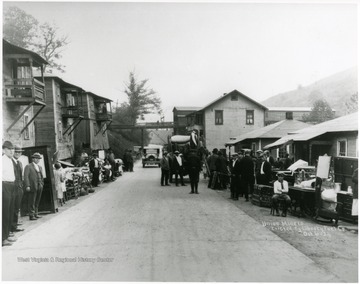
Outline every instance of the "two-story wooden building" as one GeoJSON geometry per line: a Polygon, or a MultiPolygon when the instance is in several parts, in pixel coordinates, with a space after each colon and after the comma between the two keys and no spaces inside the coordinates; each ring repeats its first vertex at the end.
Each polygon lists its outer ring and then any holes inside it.
{"type": "Polygon", "coordinates": [[[35,146],[38,137],[36,137],[33,120],[42,112],[46,105],[46,97],[44,80],[43,75],[44,65],[48,63],[36,53],[9,43],[3,39],[3,92],[2,100],[3,134],[3,140],[9,140],[15,142],[23,147],[28,147],[35,146]],[[34,69],[40,68],[40,78],[34,78],[34,69]]]}
{"type": "Polygon", "coordinates": [[[213,101],[204,107],[192,113],[187,116],[188,130],[196,129],[201,137],[203,136],[205,146],[210,151],[214,148],[222,149],[227,141],[231,138],[254,130],[265,126],[265,112],[267,108],[254,100],[246,96],[237,90],[234,90],[213,101]]]}
{"type": "Polygon", "coordinates": [[[75,148],[76,152],[80,152],[84,151],[88,152],[92,150],[109,149],[108,128],[112,121],[111,100],[107,98],[97,95],[91,92],[82,93],[80,102],[84,117],[83,120],[74,132],[75,148]]]}
{"type": "Polygon", "coordinates": [[[64,80],[56,76],[45,74],[45,86],[47,95],[46,100],[47,105],[35,120],[35,131],[37,139],[36,145],[46,145],[50,147],[52,153],[57,154],[57,159],[71,162],[75,152],[74,131],[81,122],[84,117],[81,101],[82,97],[81,94],[85,92],[82,88],[64,81],[64,80]]]}

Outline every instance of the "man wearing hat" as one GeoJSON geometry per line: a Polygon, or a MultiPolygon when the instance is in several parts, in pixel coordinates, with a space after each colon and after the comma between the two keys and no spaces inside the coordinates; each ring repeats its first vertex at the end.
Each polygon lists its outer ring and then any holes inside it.
{"type": "Polygon", "coordinates": [[[9,141],[5,141],[2,146],[3,151],[2,162],[2,246],[8,246],[12,244],[16,239],[9,237],[13,217],[14,205],[14,197],[16,189],[15,179],[16,181],[15,172],[15,167],[13,159],[14,153],[14,148],[13,144],[9,141]]]}
{"type": "Polygon", "coordinates": [[[23,196],[23,166],[19,159],[21,156],[23,151],[21,147],[17,145],[15,145],[14,161],[15,163],[15,179],[16,187],[14,201],[14,210],[13,221],[11,229],[12,232],[17,232],[22,231],[25,229],[18,228],[18,217],[21,204],[23,196]]]}
{"type": "Polygon", "coordinates": [[[254,174],[254,164],[252,158],[250,157],[251,151],[251,150],[245,150],[245,157],[241,159],[240,164],[240,172],[241,176],[240,185],[240,193],[244,195],[245,195],[246,202],[249,201],[249,194],[252,194],[253,192],[254,183],[255,179],[254,174]]]}
{"type": "Polygon", "coordinates": [[[238,153],[234,153],[232,156],[232,160],[230,164],[231,178],[230,188],[231,194],[230,199],[237,200],[238,200],[240,187],[240,176],[241,172],[240,165],[240,160],[239,155],[238,153]]]}
{"type": "Polygon", "coordinates": [[[210,176],[208,186],[208,188],[212,188],[212,184],[217,183],[213,181],[215,177],[215,175],[217,180],[216,171],[216,162],[218,158],[218,149],[216,148],[214,148],[212,152],[212,154],[207,160],[207,161],[209,168],[210,172],[210,176]]]}
{"type": "Polygon", "coordinates": [[[31,221],[41,218],[38,214],[38,208],[40,203],[44,182],[42,171],[42,167],[39,164],[41,157],[40,153],[34,153],[31,157],[33,162],[25,166],[24,175],[24,186],[27,193],[28,191],[28,203],[29,217],[31,221]]]}
{"type": "Polygon", "coordinates": [[[263,154],[264,156],[262,149],[261,151],[260,149],[256,151],[256,156],[254,160],[255,164],[255,176],[257,177],[260,173],[261,163],[262,165],[263,159],[263,154]]]}
{"type": "Polygon", "coordinates": [[[93,187],[97,187],[99,182],[100,166],[99,159],[98,161],[98,156],[96,152],[93,152],[92,157],[93,155],[93,158],[89,163],[90,172],[92,173],[92,185],[93,187]]]}
{"type": "Polygon", "coordinates": [[[169,179],[170,165],[166,150],[165,152],[164,150],[162,159],[160,160],[161,174],[161,186],[169,186],[169,179]]]}
{"type": "Polygon", "coordinates": [[[257,184],[266,185],[270,185],[270,181],[272,180],[272,169],[271,165],[267,160],[265,155],[263,155],[262,158],[263,158],[262,162],[260,166],[260,170],[257,174],[256,178],[257,184]]]}
{"type": "Polygon", "coordinates": [[[285,201],[283,206],[282,217],[286,217],[288,207],[291,206],[291,200],[288,194],[288,184],[286,180],[284,180],[284,176],[282,173],[278,173],[278,180],[274,182],[274,194],[272,197],[272,206],[276,211],[276,215],[280,217],[279,208],[279,203],[280,199],[285,201]]]}
{"type": "Polygon", "coordinates": [[[175,153],[174,151],[175,156],[173,160],[173,167],[172,167],[175,174],[175,183],[177,187],[178,185],[178,176],[180,176],[180,181],[182,186],[185,186],[183,179],[183,173],[184,161],[182,157],[180,156],[180,152],[176,150],[175,153]]]}

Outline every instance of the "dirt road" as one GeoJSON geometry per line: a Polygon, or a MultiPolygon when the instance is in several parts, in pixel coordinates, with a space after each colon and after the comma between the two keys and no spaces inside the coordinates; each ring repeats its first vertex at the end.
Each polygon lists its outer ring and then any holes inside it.
{"type": "Polygon", "coordinates": [[[344,281],[326,270],[250,216],[216,192],[208,189],[205,182],[201,183],[198,195],[191,195],[189,186],[183,187],[163,187],[159,186],[160,168],[144,168],[136,167],[134,173],[126,173],[115,182],[104,185],[102,189],[61,213],[48,215],[42,219],[41,224],[28,228],[13,246],[3,248],[3,280],[60,281],[128,281],[235,282],[337,282],[344,281]]]}

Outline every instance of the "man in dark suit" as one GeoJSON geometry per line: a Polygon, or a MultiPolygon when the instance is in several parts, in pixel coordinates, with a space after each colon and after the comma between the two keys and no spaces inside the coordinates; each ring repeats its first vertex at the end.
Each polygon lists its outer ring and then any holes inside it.
{"type": "Polygon", "coordinates": [[[42,218],[38,214],[38,208],[40,203],[44,182],[42,171],[42,167],[39,164],[41,157],[40,153],[34,153],[31,157],[33,162],[27,165],[26,166],[24,172],[24,184],[26,192],[28,192],[28,204],[29,216],[30,220],[36,220],[42,218]]]}
{"type": "Polygon", "coordinates": [[[230,164],[231,177],[231,181],[230,186],[231,195],[230,199],[237,200],[239,199],[240,183],[240,177],[241,173],[240,164],[240,158],[238,153],[234,153],[232,156],[232,160],[230,164]]]}
{"type": "Polygon", "coordinates": [[[251,151],[249,150],[245,150],[245,157],[241,159],[240,164],[240,170],[241,178],[240,182],[241,186],[241,193],[245,195],[246,202],[247,201],[249,201],[249,193],[251,194],[253,193],[254,179],[255,181],[254,172],[254,164],[253,160],[250,156],[251,151]]]}
{"type": "Polygon", "coordinates": [[[272,178],[272,169],[271,165],[267,160],[265,155],[263,155],[263,160],[260,166],[260,171],[258,174],[256,178],[257,182],[257,184],[268,185],[270,185],[270,182],[272,178]]]}
{"type": "Polygon", "coordinates": [[[198,194],[199,172],[200,174],[201,168],[201,160],[197,153],[196,149],[192,149],[191,151],[190,149],[190,153],[187,158],[186,165],[189,175],[191,187],[191,191],[190,194],[198,194]]]}
{"type": "Polygon", "coordinates": [[[275,161],[273,157],[271,156],[269,151],[267,150],[265,150],[264,153],[265,157],[266,155],[266,160],[272,165],[270,166],[274,166],[275,161]]]}
{"type": "Polygon", "coordinates": [[[13,222],[12,224],[11,231],[14,232],[24,231],[24,229],[18,228],[18,217],[21,204],[23,196],[23,168],[22,164],[19,160],[19,159],[23,152],[20,146],[16,145],[15,146],[14,160],[15,162],[15,179],[16,189],[15,193],[14,210],[13,222]]]}
{"type": "Polygon", "coordinates": [[[100,167],[100,163],[99,162],[97,153],[93,153],[93,158],[89,163],[89,167],[90,171],[92,174],[92,185],[93,187],[97,187],[99,182],[100,167]]]}

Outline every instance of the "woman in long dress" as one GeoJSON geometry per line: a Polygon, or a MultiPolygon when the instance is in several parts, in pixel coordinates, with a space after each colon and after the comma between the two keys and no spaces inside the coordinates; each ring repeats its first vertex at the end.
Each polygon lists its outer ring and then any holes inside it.
{"type": "Polygon", "coordinates": [[[61,165],[61,164],[57,162],[54,166],[55,166],[54,176],[55,182],[55,187],[57,195],[58,200],[61,207],[64,203],[64,199],[63,188],[64,188],[63,184],[65,184],[65,176],[62,170],[61,165]]]}

